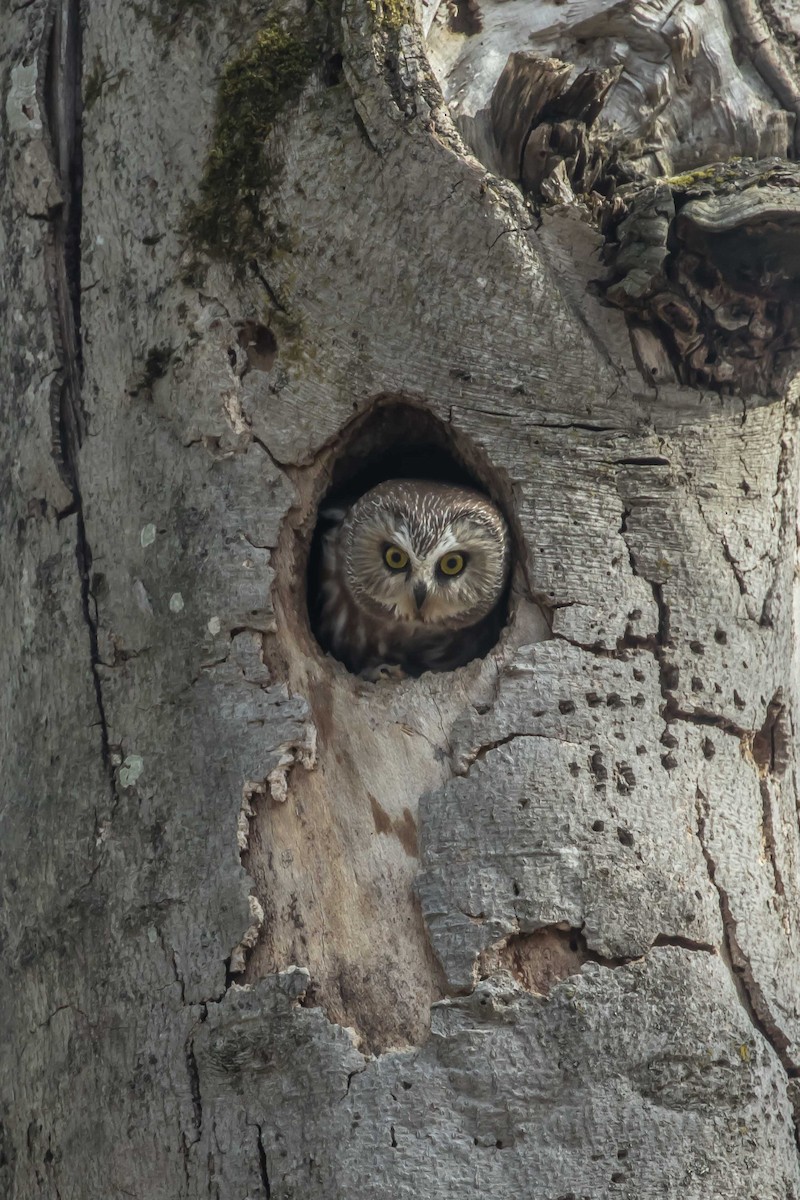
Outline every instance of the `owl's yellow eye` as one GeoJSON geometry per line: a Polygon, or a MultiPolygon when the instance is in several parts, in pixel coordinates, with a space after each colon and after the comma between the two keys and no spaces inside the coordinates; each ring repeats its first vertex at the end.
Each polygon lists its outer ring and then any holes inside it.
{"type": "Polygon", "coordinates": [[[396,546],[390,545],[384,550],[384,560],[387,566],[392,570],[397,571],[404,570],[408,564],[409,560],[408,554],[396,546]]]}
{"type": "Polygon", "coordinates": [[[465,559],[462,554],[455,552],[451,552],[444,555],[439,561],[438,566],[440,571],[446,576],[452,577],[461,573],[465,566],[465,559]]]}

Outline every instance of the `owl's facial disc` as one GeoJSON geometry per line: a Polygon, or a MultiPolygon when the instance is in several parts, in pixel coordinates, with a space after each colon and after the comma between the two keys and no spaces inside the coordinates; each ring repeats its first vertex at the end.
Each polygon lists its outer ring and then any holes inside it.
{"type": "Polygon", "coordinates": [[[395,618],[420,622],[433,622],[444,619],[462,611],[464,598],[455,585],[456,579],[466,571],[469,557],[466,552],[450,548],[450,538],[446,538],[446,549],[435,546],[427,551],[417,543],[408,529],[399,530],[395,527],[392,533],[396,540],[382,545],[382,559],[387,573],[373,580],[371,594],[381,605],[391,609],[395,618]]]}
{"type": "Polygon", "coordinates": [[[346,518],[342,532],[348,583],[355,601],[372,614],[406,622],[453,629],[479,621],[495,605],[505,585],[508,569],[507,535],[503,519],[486,498],[468,489],[411,481],[393,481],[372,490],[356,502],[346,518]]]}

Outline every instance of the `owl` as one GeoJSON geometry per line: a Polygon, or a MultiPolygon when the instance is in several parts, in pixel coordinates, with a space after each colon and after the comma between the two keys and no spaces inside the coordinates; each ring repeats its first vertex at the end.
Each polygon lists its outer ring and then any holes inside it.
{"type": "Polygon", "coordinates": [[[384,674],[416,676],[427,670],[448,671],[486,653],[496,640],[502,620],[501,602],[508,582],[510,557],[508,527],[498,508],[485,496],[471,488],[417,480],[388,480],[369,490],[348,507],[333,508],[321,515],[332,523],[322,539],[316,628],[321,644],[353,672],[374,680],[384,674]]]}

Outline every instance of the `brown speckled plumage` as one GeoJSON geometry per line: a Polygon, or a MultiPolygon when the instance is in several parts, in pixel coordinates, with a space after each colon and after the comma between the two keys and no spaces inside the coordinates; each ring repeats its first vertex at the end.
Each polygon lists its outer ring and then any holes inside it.
{"type": "Polygon", "coordinates": [[[487,497],[470,488],[416,480],[391,480],[371,489],[345,510],[329,514],[334,523],[322,540],[318,629],[320,643],[352,671],[373,678],[382,667],[394,666],[411,675],[452,669],[486,653],[496,639],[501,618],[499,606],[507,584],[509,568],[508,530],[502,514],[487,497]],[[445,577],[441,568],[442,557],[457,552],[465,558],[465,566],[456,578],[445,577]],[[387,546],[398,546],[408,557],[407,568],[391,572],[384,561],[387,546]],[[416,599],[424,587],[424,600],[416,599]]]}

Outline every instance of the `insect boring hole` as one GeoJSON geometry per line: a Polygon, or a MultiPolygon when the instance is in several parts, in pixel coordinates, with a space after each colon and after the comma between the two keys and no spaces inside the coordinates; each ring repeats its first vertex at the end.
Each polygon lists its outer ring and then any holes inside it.
{"type": "Polygon", "coordinates": [[[319,503],[308,559],[307,594],[310,627],[320,647],[354,674],[371,681],[416,677],[427,671],[450,671],[487,654],[508,622],[513,553],[517,540],[509,516],[510,487],[503,487],[477,447],[426,410],[406,403],[383,401],[345,430],[328,466],[329,485],[319,503]]]}

